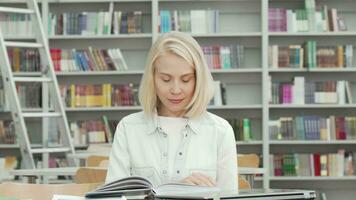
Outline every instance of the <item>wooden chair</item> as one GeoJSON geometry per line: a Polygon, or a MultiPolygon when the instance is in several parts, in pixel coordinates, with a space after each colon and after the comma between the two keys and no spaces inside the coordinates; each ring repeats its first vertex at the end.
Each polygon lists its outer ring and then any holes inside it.
{"type": "Polygon", "coordinates": [[[93,156],[89,156],[86,161],[86,166],[89,167],[96,167],[100,166],[101,162],[109,159],[109,157],[108,156],[104,156],[92,155],[93,156]]]}
{"type": "Polygon", "coordinates": [[[23,183],[5,182],[0,185],[0,197],[6,197],[20,199],[44,200],[51,200],[54,194],[65,195],[84,196],[84,194],[97,188],[101,184],[96,183],[88,184],[33,184],[23,183]]]}
{"type": "MultiPolygon", "coordinates": [[[[258,155],[254,154],[238,154],[237,157],[238,167],[248,167],[255,168],[259,167],[259,160],[260,162],[258,155]]],[[[238,178],[239,189],[251,189],[251,185],[243,176],[239,175],[238,178]]]]}
{"type": "Polygon", "coordinates": [[[75,176],[75,182],[79,184],[88,183],[101,183],[101,184],[105,182],[106,175],[107,173],[107,169],[105,168],[94,168],[86,167],[82,167],[78,169],[75,176]]]}

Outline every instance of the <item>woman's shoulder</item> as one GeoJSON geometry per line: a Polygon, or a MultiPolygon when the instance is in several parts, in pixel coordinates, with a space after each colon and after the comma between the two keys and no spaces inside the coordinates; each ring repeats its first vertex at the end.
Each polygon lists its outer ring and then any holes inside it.
{"type": "Polygon", "coordinates": [[[202,120],[204,124],[208,124],[220,127],[225,128],[228,126],[230,126],[227,120],[215,114],[208,112],[207,112],[203,114],[202,119],[204,120],[202,120]]]}
{"type": "Polygon", "coordinates": [[[130,114],[122,118],[121,123],[128,124],[140,124],[145,123],[147,122],[147,118],[145,116],[143,111],[139,112],[138,112],[130,114]]]}

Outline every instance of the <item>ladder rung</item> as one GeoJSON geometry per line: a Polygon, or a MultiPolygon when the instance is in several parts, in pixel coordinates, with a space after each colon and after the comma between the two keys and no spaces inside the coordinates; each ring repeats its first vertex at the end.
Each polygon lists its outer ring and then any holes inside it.
{"type": "Polygon", "coordinates": [[[34,12],[33,10],[29,9],[20,8],[4,7],[0,7],[0,12],[11,13],[27,14],[33,14],[34,12]]]}
{"type": "Polygon", "coordinates": [[[43,47],[43,44],[39,43],[27,42],[15,42],[5,41],[5,46],[10,47],[18,47],[33,48],[39,48],[43,47]]]}
{"type": "Polygon", "coordinates": [[[43,77],[15,77],[12,79],[16,82],[51,82],[52,80],[51,78],[43,77]]]}
{"type": "Polygon", "coordinates": [[[48,153],[54,153],[65,152],[69,152],[70,150],[70,148],[66,147],[58,147],[54,148],[41,148],[31,149],[31,151],[33,154],[48,153]]]}
{"type": "Polygon", "coordinates": [[[61,115],[60,113],[54,112],[29,112],[27,113],[22,113],[23,117],[32,118],[48,117],[60,117],[61,115]]]}

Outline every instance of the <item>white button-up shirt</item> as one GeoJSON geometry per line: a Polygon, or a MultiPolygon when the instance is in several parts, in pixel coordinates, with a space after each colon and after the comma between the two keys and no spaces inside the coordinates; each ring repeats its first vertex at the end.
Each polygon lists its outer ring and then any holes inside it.
{"type": "Polygon", "coordinates": [[[151,181],[154,186],[169,182],[181,180],[189,176],[194,172],[198,172],[210,176],[221,190],[235,191],[238,189],[237,180],[237,166],[236,145],[233,130],[227,121],[218,116],[208,112],[197,118],[189,119],[187,125],[182,131],[183,137],[179,145],[173,168],[176,174],[169,180],[168,173],[168,142],[167,135],[158,124],[157,115],[147,118],[142,111],[124,117],[119,123],[116,130],[111,152],[106,182],[109,182],[129,176],[136,175],[144,177],[151,181]]]}

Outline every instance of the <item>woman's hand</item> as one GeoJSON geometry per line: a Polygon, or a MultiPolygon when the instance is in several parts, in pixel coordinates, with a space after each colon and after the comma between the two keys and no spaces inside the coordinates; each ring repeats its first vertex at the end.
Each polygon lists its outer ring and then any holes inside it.
{"type": "Polygon", "coordinates": [[[203,174],[199,173],[191,173],[193,174],[187,177],[180,181],[183,183],[189,184],[192,185],[209,186],[213,187],[214,185],[215,187],[215,183],[212,178],[203,174]]]}

